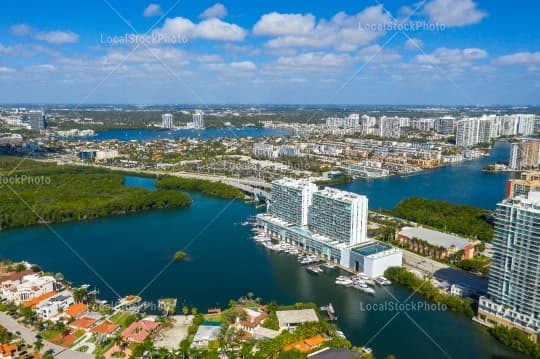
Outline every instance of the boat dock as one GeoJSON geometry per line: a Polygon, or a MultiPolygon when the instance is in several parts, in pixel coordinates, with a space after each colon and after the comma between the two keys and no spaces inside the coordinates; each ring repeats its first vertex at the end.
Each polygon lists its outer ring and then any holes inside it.
{"type": "Polygon", "coordinates": [[[329,319],[330,320],[332,321],[337,320],[337,316],[335,315],[335,311],[333,306],[332,303],[330,303],[326,306],[324,306],[320,307],[320,311],[326,313],[329,319]]]}

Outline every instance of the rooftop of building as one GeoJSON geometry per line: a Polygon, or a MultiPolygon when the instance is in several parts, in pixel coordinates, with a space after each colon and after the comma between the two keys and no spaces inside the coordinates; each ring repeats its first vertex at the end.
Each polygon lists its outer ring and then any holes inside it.
{"type": "Polygon", "coordinates": [[[199,327],[193,339],[193,342],[200,342],[217,340],[221,332],[221,326],[213,323],[202,323],[199,327]]]}
{"type": "Polygon", "coordinates": [[[519,208],[532,211],[540,212],[540,192],[534,191],[530,191],[527,196],[517,196],[512,198],[508,198],[504,200],[499,204],[503,205],[508,205],[519,208]]]}
{"type": "Polygon", "coordinates": [[[386,252],[393,249],[393,247],[388,245],[383,244],[379,242],[371,242],[368,244],[364,244],[358,247],[353,248],[352,251],[362,255],[366,257],[386,252]]]}
{"type": "Polygon", "coordinates": [[[272,339],[278,336],[279,335],[279,331],[270,329],[260,326],[257,327],[253,329],[253,335],[259,336],[261,337],[270,338],[272,339]]]}
{"type": "Polygon", "coordinates": [[[33,308],[40,303],[47,300],[52,297],[56,295],[58,293],[55,291],[50,291],[52,292],[45,293],[39,296],[29,300],[23,303],[25,307],[33,308]]]}
{"type": "Polygon", "coordinates": [[[94,333],[101,334],[111,334],[115,332],[120,326],[117,324],[107,321],[105,321],[92,329],[93,334],[94,333]]]}
{"type": "Polygon", "coordinates": [[[454,235],[430,229],[419,227],[404,227],[398,234],[411,238],[416,238],[421,239],[426,241],[430,244],[436,246],[441,246],[445,248],[454,247],[458,249],[462,249],[469,245],[470,241],[464,238],[454,235]]]}
{"type": "Polygon", "coordinates": [[[366,196],[351,192],[349,192],[330,187],[325,187],[324,189],[319,191],[315,192],[316,195],[320,195],[334,199],[350,202],[351,201],[360,199],[363,200],[367,200],[366,196]]]}
{"type": "Polygon", "coordinates": [[[309,355],[308,354],[308,358],[313,359],[352,359],[358,357],[359,352],[348,349],[325,348],[309,355]]]}
{"type": "Polygon", "coordinates": [[[302,309],[300,310],[290,310],[276,311],[276,315],[279,322],[281,326],[289,324],[294,324],[312,322],[318,322],[319,320],[317,315],[314,309],[302,309]]]}
{"type": "Polygon", "coordinates": [[[78,319],[70,323],[70,326],[76,328],[86,329],[91,327],[91,326],[97,322],[98,321],[92,318],[83,317],[83,318],[78,319]]]}
{"type": "Polygon", "coordinates": [[[121,333],[121,335],[125,340],[137,342],[142,342],[150,335],[152,331],[157,329],[160,324],[150,320],[141,320],[131,324],[130,326],[121,333]]]}
{"type": "Polygon", "coordinates": [[[72,317],[76,317],[81,314],[87,311],[88,307],[86,304],[82,303],[75,303],[67,307],[64,311],[64,313],[72,317]]]}
{"type": "Polygon", "coordinates": [[[314,183],[307,179],[294,179],[285,177],[274,181],[273,180],[272,184],[275,184],[297,189],[302,189],[306,187],[310,187],[316,186],[314,183]]]}
{"type": "Polygon", "coordinates": [[[310,338],[304,339],[298,341],[287,345],[283,347],[283,351],[297,350],[303,353],[309,352],[309,351],[325,342],[325,338],[320,334],[310,338]]]}

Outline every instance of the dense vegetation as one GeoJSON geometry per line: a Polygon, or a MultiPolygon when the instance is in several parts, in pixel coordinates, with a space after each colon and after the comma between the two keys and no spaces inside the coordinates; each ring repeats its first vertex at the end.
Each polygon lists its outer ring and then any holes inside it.
{"type": "Polygon", "coordinates": [[[540,358],[540,345],[531,341],[527,335],[527,334],[515,328],[510,329],[506,327],[502,326],[497,326],[489,330],[491,334],[498,340],[505,345],[510,347],[522,353],[534,358],[540,358]]]}
{"type": "Polygon", "coordinates": [[[167,176],[163,176],[156,181],[156,186],[161,189],[166,190],[195,191],[207,195],[222,198],[233,199],[235,198],[242,199],[246,196],[238,189],[232,186],[222,183],[196,179],[192,179],[167,176]]]}
{"type": "Polygon", "coordinates": [[[22,158],[0,157],[0,176],[5,180],[19,180],[19,182],[12,182],[0,188],[0,229],[33,225],[39,223],[63,222],[89,219],[112,215],[131,213],[158,208],[180,207],[187,206],[192,202],[189,196],[180,192],[163,190],[149,191],[144,189],[127,187],[123,186],[124,176],[119,174],[115,174],[107,170],[89,167],[57,166],[53,164],[46,164],[29,160],[25,161],[14,173],[10,173],[20,162],[22,158]]]}
{"type": "Polygon", "coordinates": [[[435,303],[444,305],[451,311],[463,313],[469,317],[474,317],[473,303],[473,299],[462,299],[458,297],[443,293],[437,288],[430,283],[417,277],[406,269],[398,267],[391,267],[385,271],[385,277],[393,281],[406,286],[411,289],[416,293],[435,303]]]}
{"type": "Polygon", "coordinates": [[[416,197],[411,197],[401,201],[394,209],[391,214],[395,216],[439,229],[443,231],[447,231],[468,237],[490,242],[493,237],[493,227],[486,221],[487,211],[475,207],[464,205],[455,205],[444,201],[436,200],[432,200],[416,197]]]}

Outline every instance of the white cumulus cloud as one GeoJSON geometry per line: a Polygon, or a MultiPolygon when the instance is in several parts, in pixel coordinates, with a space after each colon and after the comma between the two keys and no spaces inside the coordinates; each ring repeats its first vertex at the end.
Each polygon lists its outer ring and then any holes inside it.
{"type": "Polygon", "coordinates": [[[516,65],[535,66],[540,65],[540,52],[520,52],[501,56],[494,60],[494,64],[499,65],[507,66],[508,65],[516,65]]]}
{"type": "Polygon", "coordinates": [[[424,43],[423,42],[421,39],[415,38],[410,38],[406,40],[404,45],[405,49],[410,50],[417,50],[422,48],[424,43]]]}
{"type": "Polygon", "coordinates": [[[77,43],[79,39],[79,35],[73,32],[69,31],[52,31],[48,32],[41,32],[35,35],[35,38],[38,40],[47,42],[55,44],[77,43]]]}
{"type": "Polygon", "coordinates": [[[15,69],[9,67],[1,66],[0,67],[0,73],[10,73],[15,72],[15,69]]]}
{"type": "Polygon", "coordinates": [[[143,13],[143,16],[146,17],[152,17],[164,15],[163,14],[160,4],[150,3],[145,9],[143,13]]]}
{"type": "Polygon", "coordinates": [[[227,11],[226,7],[222,4],[221,3],[217,3],[212,6],[208,8],[199,15],[199,17],[204,19],[215,18],[222,18],[226,16],[227,15],[227,11]]]}
{"type": "Polygon", "coordinates": [[[212,18],[204,20],[196,24],[190,20],[182,17],[177,17],[166,20],[162,28],[154,30],[155,37],[163,39],[165,43],[167,38],[174,39],[181,37],[186,38],[188,41],[196,38],[219,41],[241,41],[247,36],[247,31],[236,24],[229,23],[216,18],[212,18]]]}
{"type": "Polygon", "coordinates": [[[356,15],[349,15],[340,11],[329,20],[323,19],[318,20],[311,14],[281,14],[275,12],[263,15],[252,30],[255,35],[272,37],[266,44],[267,49],[274,50],[292,48],[306,48],[317,49],[332,48],[344,52],[354,51],[360,47],[371,42],[384,34],[382,24],[391,20],[390,16],[385,13],[382,6],[378,5],[366,8],[356,15]]]}
{"type": "Polygon", "coordinates": [[[470,65],[475,61],[485,58],[489,55],[485,50],[477,48],[455,49],[443,48],[439,48],[430,54],[423,54],[416,56],[416,62],[426,65],[450,65],[460,67],[465,67],[470,65]]]}
{"type": "Polygon", "coordinates": [[[486,12],[477,8],[477,4],[472,0],[432,0],[424,6],[423,10],[428,16],[431,22],[434,23],[442,24],[449,27],[456,27],[479,23],[483,19],[487,16],[486,12]]]}
{"type": "Polygon", "coordinates": [[[33,29],[30,25],[26,24],[17,24],[12,26],[11,25],[10,31],[12,35],[17,36],[27,36],[31,34],[34,30],[33,29]]]}
{"type": "Polygon", "coordinates": [[[253,28],[253,33],[256,35],[274,36],[297,35],[295,36],[307,35],[313,31],[315,24],[315,17],[310,14],[283,14],[275,12],[263,15],[253,28]]]}

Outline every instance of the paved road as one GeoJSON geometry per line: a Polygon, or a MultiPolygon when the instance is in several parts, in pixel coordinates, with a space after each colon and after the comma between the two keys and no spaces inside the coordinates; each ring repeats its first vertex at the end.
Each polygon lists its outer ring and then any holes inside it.
{"type": "Polygon", "coordinates": [[[458,269],[452,268],[447,265],[413,253],[403,249],[403,261],[405,266],[431,274],[440,281],[445,281],[451,284],[457,284],[468,287],[474,292],[483,293],[487,292],[487,279],[475,275],[458,269]]]}
{"type": "MultiPolygon", "coordinates": [[[[37,333],[35,331],[31,330],[19,323],[15,320],[6,314],[0,311],[0,324],[7,328],[10,331],[14,333],[19,332],[21,337],[29,344],[33,344],[37,340],[35,337],[37,333]]],[[[93,358],[92,355],[87,354],[79,352],[68,350],[64,348],[43,340],[44,346],[43,352],[50,350],[54,351],[53,355],[57,358],[62,359],[89,359],[93,358]]]]}

